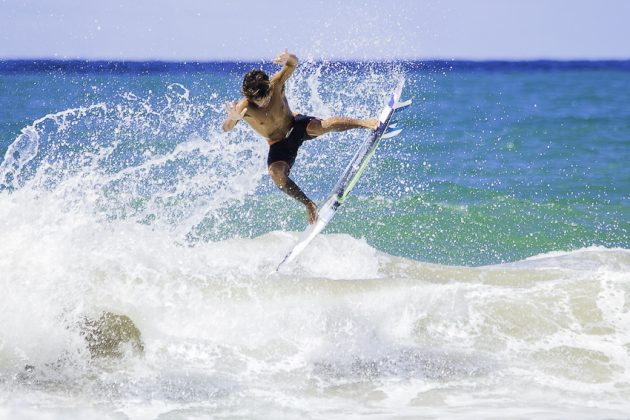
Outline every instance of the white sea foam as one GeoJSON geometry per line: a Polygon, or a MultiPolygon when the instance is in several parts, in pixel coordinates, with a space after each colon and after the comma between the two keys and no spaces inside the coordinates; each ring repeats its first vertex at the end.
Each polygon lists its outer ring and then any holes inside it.
{"type": "MultiPolygon", "coordinates": [[[[0,244],[0,308],[0,377],[6,416],[29,413],[33,403],[57,407],[104,406],[104,414],[170,413],[175,417],[239,412],[247,418],[285,412],[292,418],[307,410],[316,417],[341,417],[346,409],[412,415],[420,407],[438,410],[445,405],[464,410],[467,402],[485,412],[489,399],[505,407],[528,400],[557,414],[558,404],[571,406],[582,400],[615,418],[627,408],[630,361],[629,274],[619,269],[629,251],[592,248],[545,257],[546,264],[531,267],[532,260],[482,268],[451,267],[420,263],[383,254],[364,242],[345,235],[323,235],[285,275],[267,275],[298,234],[275,232],[251,239],[239,238],[187,246],[174,241],[173,232],[128,220],[104,221],[79,212],[54,212],[56,196],[47,196],[23,189],[0,196],[0,216],[4,240],[0,244]],[[83,316],[93,316],[105,310],[131,317],[143,335],[145,356],[130,355],[104,364],[90,357],[78,326],[83,316]],[[576,272],[570,264],[588,253],[592,262],[576,272]]],[[[65,415],[63,409],[49,412],[52,418],[65,415]]]]}

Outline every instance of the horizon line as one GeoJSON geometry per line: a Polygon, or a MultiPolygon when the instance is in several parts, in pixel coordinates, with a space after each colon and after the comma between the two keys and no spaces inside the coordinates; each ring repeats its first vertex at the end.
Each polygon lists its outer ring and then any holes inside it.
{"type": "MultiPolygon", "coordinates": [[[[473,63],[496,62],[510,63],[543,62],[563,62],[567,63],[576,62],[630,62],[630,57],[624,58],[552,58],[548,57],[532,58],[467,58],[463,57],[455,58],[444,58],[436,57],[422,58],[413,58],[368,59],[364,58],[328,58],[302,59],[300,62],[372,63],[429,62],[466,62],[473,63]]],[[[65,62],[102,63],[153,63],[194,64],[249,63],[271,62],[271,59],[263,58],[239,58],[194,59],[140,58],[97,58],[65,57],[61,58],[55,57],[0,57],[0,62],[65,62]]]]}

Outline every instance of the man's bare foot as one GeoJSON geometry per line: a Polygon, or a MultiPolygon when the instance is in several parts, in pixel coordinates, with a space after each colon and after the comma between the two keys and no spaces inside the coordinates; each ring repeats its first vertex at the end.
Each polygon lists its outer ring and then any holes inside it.
{"type": "Polygon", "coordinates": [[[305,205],[307,213],[307,215],[308,223],[311,224],[315,223],[317,220],[317,205],[312,201],[311,201],[305,205]]]}
{"type": "Polygon", "coordinates": [[[370,119],[366,120],[366,123],[369,125],[365,128],[369,128],[374,131],[375,130],[377,129],[380,123],[380,122],[378,119],[374,118],[375,119],[370,119]]]}

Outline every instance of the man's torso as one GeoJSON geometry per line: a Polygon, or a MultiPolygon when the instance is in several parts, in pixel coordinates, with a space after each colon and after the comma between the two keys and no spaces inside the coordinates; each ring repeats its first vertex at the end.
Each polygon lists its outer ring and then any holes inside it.
{"type": "Polygon", "coordinates": [[[293,121],[293,116],[284,92],[284,86],[272,86],[272,95],[269,104],[265,107],[261,108],[251,101],[247,102],[247,110],[244,119],[253,129],[268,140],[269,144],[272,144],[283,139],[291,128],[293,121]]]}

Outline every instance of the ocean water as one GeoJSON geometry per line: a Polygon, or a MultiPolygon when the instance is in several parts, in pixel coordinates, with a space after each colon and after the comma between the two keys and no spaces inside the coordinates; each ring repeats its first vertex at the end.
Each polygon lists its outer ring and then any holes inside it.
{"type": "MultiPolygon", "coordinates": [[[[316,418],[628,418],[630,414],[630,81],[630,62],[303,62],[286,85],[292,110],[318,116],[374,117],[397,80],[406,79],[404,96],[415,104],[399,116],[403,134],[383,141],[352,195],[322,235],[285,272],[269,275],[297,238],[306,221],[303,207],[275,189],[266,172],[267,143],[241,122],[231,133],[221,133],[225,101],[238,99],[242,74],[253,67],[275,70],[269,63],[112,63],[0,61],[0,418],[316,418]]],[[[328,135],[304,144],[291,175],[312,199],[323,201],[366,133],[358,130],[328,135]]]]}

